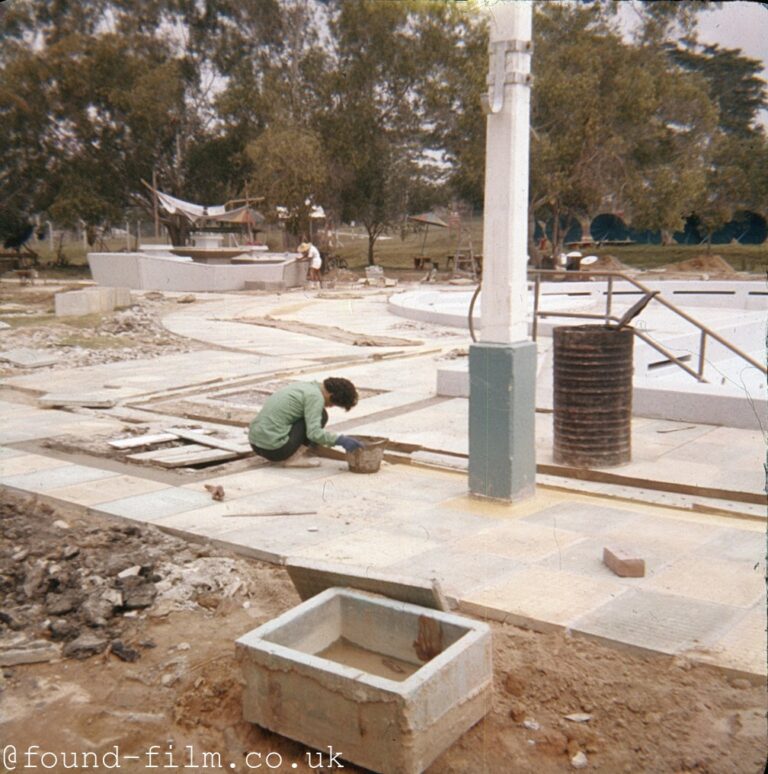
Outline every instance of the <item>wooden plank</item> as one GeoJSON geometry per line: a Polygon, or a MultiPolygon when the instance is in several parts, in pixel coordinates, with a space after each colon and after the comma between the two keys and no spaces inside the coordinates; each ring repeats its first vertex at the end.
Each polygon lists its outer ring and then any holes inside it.
{"type": "Polygon", "coordinates": [[[204,435],[197,431],[192,431],[174,428],[174,431],[179,437],[194,443],[239,454],[253,453],[250,444],[243,442],[239,442],[233,439],[222,439],[204,435]]]}
{"type": "Polygon", "coordinates": [[[191,444],[171,449],[158,450],[129,455],[128,459],[156,464],[162,467],[173,468],[218,461],[222,461],[236,458],[238,454],[221,449],[213,449],[202,445],[191,444]]]}
{"type": "Polygon", "coordinates": [[[223,513],[222,517],[261,517],[282,516],[305,515],[313,515],[317,514],[317,510],[301,510],[297,511],[285,510],[273,510],[273,511],[242,513],[223,513]]]}
{"type": "Polygon", "coordinates": [[[113,399],[104,397],[103,394],[97,393],[93,395],[81,394],[62,395],[52,394],[47,394],[38,398],[38,405],[45,407],[68,407],[113,408],[117,402],[113,399]]]}
{"type": "Polygon", "coordinates": [[[187,467],[195,465],[205,464],[215,462],[222,462],[236,459],[237,455],[231,452],[213,449],[208,448],[207,450],[188,455],[186,458],[182,457],[172,459],[155,461],[160,467],[169,468],[187,467]]]}
{"type": "Polygon", "coordinates": [[[158,449],[135,453],[128,456],[128,459],[134,459],[140,461],[149,460],[153,460],[159,457],[162,459],[171,459],[175,457],[183,456],[191,451],[199,451],[210,448],[200,445],[186,444],[184,445],[166,449],[158,449]]]}
{"type": "Polygon", "coordinates": [[[152,445],[178,440],[179,436],[174,433],[167,432],[165,433],[146,434],[139,436],[135,436],[113,440],[107,443],[112,447],[119,450],[123,450],[152,445]]]}

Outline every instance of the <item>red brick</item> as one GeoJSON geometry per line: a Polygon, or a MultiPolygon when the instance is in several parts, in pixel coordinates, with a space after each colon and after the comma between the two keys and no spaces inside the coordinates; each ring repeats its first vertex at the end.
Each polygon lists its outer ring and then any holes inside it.
{"type": "Polygon", "coordinates": [[[645,560],[633,553],[622,549],[604,547],[603,554],[603,562],[612,572],[621,577],[645,577],[645,560]]]}

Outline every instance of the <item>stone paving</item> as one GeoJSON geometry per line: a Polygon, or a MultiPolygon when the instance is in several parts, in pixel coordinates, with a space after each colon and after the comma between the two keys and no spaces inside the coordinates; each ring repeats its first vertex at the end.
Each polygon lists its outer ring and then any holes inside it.
{"type": "MultiPolygon", "coordinates": [[[[290,469],[260,465],[216,468],[191,480],[159,480],[149,469],[81,455],[71,460],[30,445],[60,435],[119,437],[126,427],[116,410],[80,412],[36,408],[29,400],[48,391],[102,390],[125,406],[133,399],[198,386],[200,391],[243,379],[310,378],[339,374],[372,391],[349,415],[332,409],[330,425],[345,431],[385,436],[456,456],[466,453],[466,400],[435,398],[435,364],[453,349],[467,344],[466,337],[433,325],[403,329],[403,320],[387,314],[383,293],[360,293],[353,298],[322,298],[305,294],[217,296],[175,312],[165,322],[174,332],[240,351],[209,350],[131,363],[133,378],[122,364],[32,374],[5,380],[6,386],[24,392],[25,404],[0,399],[0,486],[73,507],[152,524],[186,536],[213,540],[267,561],[321,561],[400,578],[439,580],[449,598],[464,612],[544,630],[554,628],[636,649],[676,654],[752,675],[766,675],[765,550],[765,506],[753,502],[763,490],[764,443],[760,432],[657,420],[635,420],[633,463],[616,470],[620,475],[724,489],[741,494],[730,505],[742,518],[725,516],[727,509],[710,507],[711,513],[655,504],[639,490],[619,495],[580,489],[573,480],[540,475],[536,496],[516,504],[502,504],[469,497],[465,472],[385,462],[379,474],[361,477],[348,471],[345,461],[323,458],[318,469],[290,469]],[[419,339],[417,348],[362,347],[237,322],[237,318],[268,315],[340,327],[357,333],[419,339]],[[645,578],[617,578],[601,561],[605,545],[640,551],[648,567],[645,578]],[[204,484],[222,484],[227,499],[214,503],[204,484]],[[286,516],[249,515],[276,511],[312,511],[286,516]]],[[[537,414],[538,462],[551,461],[551,415],[537,414]]],[[[133,416],[157,422],[157,415],[135,410],[133,416]]],[[[700,496],[699,506],[713,503],[700,496]]]]}

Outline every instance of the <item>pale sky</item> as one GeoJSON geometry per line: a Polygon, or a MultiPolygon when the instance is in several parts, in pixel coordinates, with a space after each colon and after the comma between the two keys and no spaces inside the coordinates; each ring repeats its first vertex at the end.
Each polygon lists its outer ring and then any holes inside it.
{"type": "MultiPolygon", "coordinates": [[[[724,2],[720,9],[703,13],[699,17],[698,32],[700,41],[708,43],[716,43],[725,48],[739,48],[745,56],[763,61],[762,78],[768,82],[768,3],[751,0],[735,0],[731,2],[724,2]]],[[[768,111],[763,109],[760,113],[760,121],[764,126],[768,126],[768,111]]]]}
{"type": "MultiPolygon", "coordinates": [[[[763,61],[762,78],[768,82],[768,2],[759,2],[755,0],[725,0],[720,8],[701,12],[698,17],[698,39],[703,43],[717,44],[722,48],[740,49],[745,56],[763,61]]],[[[630,23],[634,16],[628,7],[621,15],[625,23],[630,23]]],[[[761,112],[761,123],[768,127],[768,110],[761,112]]],[[[691,2],[696,0],[683,0],[683,2],[691,2]]]]}

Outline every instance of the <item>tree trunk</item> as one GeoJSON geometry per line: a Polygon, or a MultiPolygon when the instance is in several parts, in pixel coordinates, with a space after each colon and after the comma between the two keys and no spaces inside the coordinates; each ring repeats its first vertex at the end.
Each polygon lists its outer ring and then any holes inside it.
{"type": "Polygon", "coordinates": [[[374,251],[374,245],[376,240],[376,236],[370,230],[368,233],[368,266],[375,266],[374,251]]]}
{"type": "Polygon", "coordinates": [[[163,225],[167,228],[171,244],[175,247],[186,246],[189,234],[189,225],[185,217],[180,215],[173,215],[163,221],[163,225]]]}
{"type": "Polygon", "coordinates": [[[591,239],[591,226],[592,218],[588,216],[576,217],[582,232],[581,237],[582,240],[586,240],[591,239]]]}
{"type": "Polygon", "coordinates": [[[528,218],[528,252],[530,257],[531,265],[536,268],[541,268],[542,262],[542,255],[535,238],[535,219],[533,211],[529,209],[528,218]]]}

